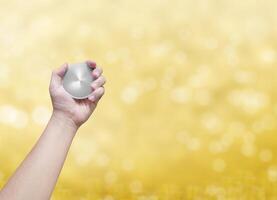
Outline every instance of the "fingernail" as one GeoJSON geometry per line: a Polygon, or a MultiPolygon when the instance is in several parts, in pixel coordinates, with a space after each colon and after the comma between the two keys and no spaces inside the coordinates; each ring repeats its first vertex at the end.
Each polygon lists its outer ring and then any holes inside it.
{"type": "Polygon", "coordinates": [[[87,62],[89,66],[94,67],[96,66],[96,63],[92,61],[89,61],[87,62]]]}

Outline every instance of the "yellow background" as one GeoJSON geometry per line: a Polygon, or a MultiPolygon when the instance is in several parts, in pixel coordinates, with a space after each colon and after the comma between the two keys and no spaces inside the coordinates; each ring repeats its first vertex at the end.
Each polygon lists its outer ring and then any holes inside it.
{"type": "Polygon", "coordinates": [[[138,1],[124,0],[102,0],[84,1],[46,0],[6,1],[0,0],[0,182],[2,186],[31,148],[43,130],[51,113],[51,106],[48,90],[51,70],[66,62],[73,63],[92,59],[102,66],[107,78],[106,93],[93,116],[80,130],[74,141],[53,196],[53,200],[66,199],[132,200],[198,199],[273,199],[277,197],[277,165],[276,161],[277,105],[277,0],[142,0],[138,1]]]}

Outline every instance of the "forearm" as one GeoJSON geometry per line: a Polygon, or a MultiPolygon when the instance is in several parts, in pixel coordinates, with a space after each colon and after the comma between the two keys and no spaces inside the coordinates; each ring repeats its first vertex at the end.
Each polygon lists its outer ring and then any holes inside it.
{"type": "Polygon", "coordinates": [[[65,117],[60,113],[54,111],[46,128],[36,144],[26,158],[19,167],[3,189],[0,194],[1,199],[7,199],[11,200],[20,199],[41,199],[39,200],[49,199],[53,190],[67,155],[70,146],[77,130],[76,125],[70,120],[65,117]]]}
{"type": "Polygon", "coordinates": [[[60,68],[53,71],[49,88],[53,109],[54,111],[46,128],[34,147],[9,180],[0,193],[0,200],[28,200],[32,199],[39,200],[45,200],[50,199],[53,190],[67,155],[70,146],[79,126],[80,126],[87,121],[95,109],[98,102],[104,93],[105,78],[101,75],[103,70],[95,65],[97,64],[91,61],[86,61],[87,65],[93,70],[91,74],[94,80],[91,84],[91,94],[85,99],[77,100],[72,98],[65,90],[62,84],[68,65],[64,64],[60,68]]]}

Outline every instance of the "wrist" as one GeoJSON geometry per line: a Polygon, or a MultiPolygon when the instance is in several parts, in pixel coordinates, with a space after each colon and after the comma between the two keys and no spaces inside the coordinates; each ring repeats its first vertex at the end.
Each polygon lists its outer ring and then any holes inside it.
{"type": "Polygon", "coordinates": [[[70,129],[76,132],[77,131],[79,127],[69,116],[62,112],[57,110],[54,110],[52,113],[51,120],[55,120],[54,121],[62,126],[66,126],[65,127],[70,129]]]}

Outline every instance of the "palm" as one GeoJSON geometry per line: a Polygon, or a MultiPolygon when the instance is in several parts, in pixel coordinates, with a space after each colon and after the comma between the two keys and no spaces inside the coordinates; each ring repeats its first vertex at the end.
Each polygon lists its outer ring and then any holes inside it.
{"type": "Polygon", "coordinates": [[[89,118],[91,114],[94,110],[96,106],[96,104],[92,102],[87,99],[77,100],[74,99],[66,92],[62,86],[61,86],[51,91],[51,93],[52,101],[54,109],[61,111],[69,115],[76,124],[79,125],[85,122],[89,118]]]}

